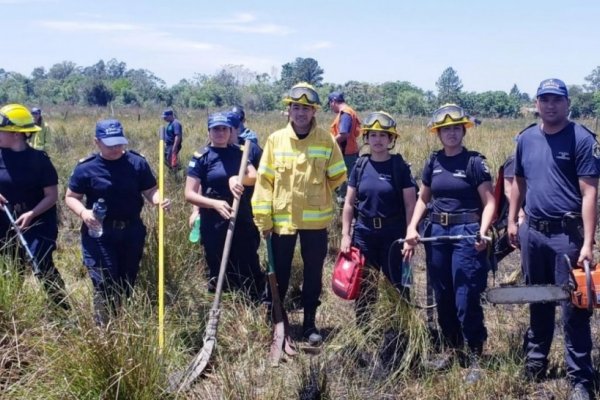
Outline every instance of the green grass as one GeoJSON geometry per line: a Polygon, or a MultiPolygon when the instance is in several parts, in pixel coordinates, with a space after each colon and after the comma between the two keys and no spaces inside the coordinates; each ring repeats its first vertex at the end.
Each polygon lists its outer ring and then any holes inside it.
{"type": "MultiPolygon", "coordinates": [[[[60,236],[55,261],[65,279],[73,309],[65,314],[50,307],[38,282],[29,275],[21,278],[11,257],[0,260],[0,398],[5,399],[268,399],[296,398],[313,371],[329,399],[524,399],[545,389],[559,399],[567,397],[560,326],[552,349],[551,364],[560,377],[540,384],[527,383],[517,378],[522,362],[519,351],[522,335],[528,323],[527,307],[500,307],[484,306],[489,338],[484,351],[485,378],[474,387],[465,387],[463,380],[466,371],[457,364],[447,372],[433,375],[423,367],[423,362],[434,350],[428,341],[425,311],[400,303],[397,294],[380,278],[379,301],[368,329],[362,330],[355,327],[353,303],[338,299],[330,290],[331,263],[339,245],[340,220],[336,218],[330,230],[330,251],[324,275],[322,302],[316,323],[328,336],[318,355],[304,352],[283,362],[279,368],[271,368],[267,360],[271,334],[261,307],[250,305],[236,293],[223,295],[217,345],[211,359],[212,368],[186,393],[177,396],[165,394],[169,375],[185,367],[200,348],[212,297],[206,293],[201,249],[187,241],[190,206],[183,201],[183,183],[167,176],[165,192],[173,201],[173,209],[165,217],[166,315],[165,326],[166,342],[162,353],[157,347],[157,218],[155,209],[147,206],[142,214],[149,233],[135,294],[106,329],[98,329],[92,324],[91,285],[80,259],[79,222],[61,201],[69,175],[79,159],[94,150],[93,133],[96,120],[110,116],[105,109],[48,110],[47,120],[53,128],[52,144],[48,151],[60,175],[60,236]],[[383,334],[390,329],[404,333],[407,346],[394,368],[383,372],[377,369],[383,334]]],[[[481,126],[467,132],[466,145],[485,154],[492,170],[496,170],[513,148],[512,138],[532,121],[522,120],[485,120],[481,126]]],[[[144,154],[157,172],[157,130],[162,121],[155,112],[134,110],[116,110],[116,116],[123,122],[131,148],[144,154]]],[[[397,148],[413,166],[413,173],[418,176],[431,151],[440,147],[437,138],[425,130],[425,119],[400,119],[397,148]]],[[[206,142],[206,113],[185,110],[180,116],[185,134],[181,160],[185,163],[194,151],[206,142]]],[[[287,122],[284,116],[272,113],[263,115],[249,114],[247,126],[259,132],[261,139],[287,122]]],[[[519,265],[515,254],[501,264],[497,281],[519,265]]],[[[419,249],[414,266],[416,273],[415,285],[423,284],[423,254],[419,249]]],[[[302,312],[292,311],[290,315],[292,331],[298,334],[302,321],[302,312]]],[[[301,263],[297,255],[291,286],[298,287],[301,281],[301,263]]],[[[594,318],[594,361],[598,365],[598,320],[594,318]]],[[[334,115],[319,113],[320,125],[327,127],[334,115]]]]}

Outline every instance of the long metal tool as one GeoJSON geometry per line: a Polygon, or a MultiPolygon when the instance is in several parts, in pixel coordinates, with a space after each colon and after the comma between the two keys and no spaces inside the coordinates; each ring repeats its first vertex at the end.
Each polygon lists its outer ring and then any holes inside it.
{"type": "Polygon", "coordinates": [[[8,204],[4,204],[2,207],[13,228],[15,231],[19,240],[25,251],[32,265],[33,271],[36,276],[41,276],[41,271],[39,265],[36,259],[31,251],[27,241],[23,235],[22,231],[16,223],[14,218],[12,214],[8,208],[8,204]]]}
{"type": "MultiPolygon", "coordinates": [[[[212,306],[209,312],[209,319],[203,340],[203,346],[192,362],[184,372],[179,374],[175,374],[169,379],[170,383],[167,391],[172,392],[179,392],[187,390],[195,380],[195,379],[201,375],[208,365],[211,355],[216,345],[216,336],[220,315],[220,299],[225,277],[226,268],[229,261],[229,256],[241,197],[236,197],[233,201],[231,218],[230,218],[223,251],[215,294],[212,306]]],[[[248,163],[249,146],[246,142],[243,146],[243,153],[238,176],[239,182],[242,182],[248,163]]]]}
{"type": "Polygon", "coordinates": [[[158,219],[158,324],[159,330],[158,335],[159,349],[162,353],[164,346],[164,261],[164,211],[162,207],[162,203],[164,199],[164,150],[165,130],[163,126],[159,130],[159,181],[158,188],[159,196],[158,219]]]}

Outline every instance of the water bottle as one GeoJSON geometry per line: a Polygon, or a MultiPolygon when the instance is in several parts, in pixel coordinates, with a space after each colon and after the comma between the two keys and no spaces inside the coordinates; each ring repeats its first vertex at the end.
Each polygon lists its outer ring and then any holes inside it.
{"type": "Polygon", "coordinates": [[[102,224],[106,216],[107,208],[104,198],[99,198],[93,205],[92,211],[96,220],[100,222],[100,226],[98,229],[88,228],[88,233],[90,237],[97,238],[101,237],[103,233],[103,228],[102,224]]]}
{"type": "Polygon", "coordinates": [[[200,215],[198,215],[194,222],[194,223],[188,237],[189,241],[193,243],[197,243],[200,239],[201,234],[200,233],[200,226],[201,222],[200,215]]]}

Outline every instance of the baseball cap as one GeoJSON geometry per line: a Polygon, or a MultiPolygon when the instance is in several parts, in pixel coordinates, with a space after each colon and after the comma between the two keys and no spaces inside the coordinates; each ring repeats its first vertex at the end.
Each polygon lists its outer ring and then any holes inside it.
{"type": "Polygon", "coordinates": [[[162,114],[163,119],[164,118],[168,116],[172,116],[173,114],[173,110],[169,109],[165,109],[162,114]]]}
{"type": "Polygon", "coordinates": [[[231,112],[238,114],[240,116],[240,120],[244,120],[245,118],[245,112],[243,107],[239,105],[235,105],[237,106],[232,107],[231,112]]]}
{"type": "Polygon", "coordinates": [[[331,92],[328,97],[329,102],[333,101],[340,102],[345,102],[344,95],[344,93],[343,92],[335,91],[333,92],[331,92]]]}
{"type": "Polygon", "coordinates": [[[234,128],[238,128],[241,122],[241,117],[238,113],[231,111],[227,113],[227,116],[230,123],[234,128]]]}
{"type": "Polygon", "coordinates": [[[536,97],[538,97],[544,94],[554,94],[562,96],[568,97],[568,90],[564,82],[558,79],[553,78],[551,79],[547,79],[542,81],[538,87],[536,97]]]}
{"type": "Polygon", "coordinates": [[[95,135],[97,139],[101,140],[104,145],[109,146],[124,145],[128,144],[128,142],[124,135],[123,127],[119,121],[114,119],[100,120],[96,125],[96,133],[95,135]]]}
{"type": "Polygon", "coordinates": [[[214,113],[209,115],[208,120],[208,129],[211,129],[217,126],[225,126],[230,128],[234,127],[227,113],[219,112],[218,113],[214,113]]]}
{"type": "Polygon", "coordinates": [[[33,107],[31,110],[31,113],[34,114],[41,114],[42,112],[42,110],[41,109],[37,107],[33,107]]]}

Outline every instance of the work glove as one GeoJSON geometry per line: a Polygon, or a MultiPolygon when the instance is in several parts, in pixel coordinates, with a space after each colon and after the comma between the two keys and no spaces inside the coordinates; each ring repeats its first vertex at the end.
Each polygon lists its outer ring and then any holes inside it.
{"type": "Polygon", "coordinates": [[[170,166],[173,168],[177,167],[178,163],[177,153],[172,153],[170,161],[170,166]]]}

